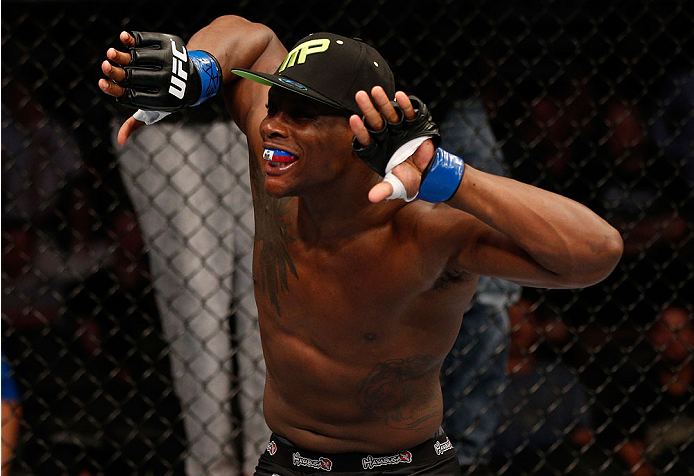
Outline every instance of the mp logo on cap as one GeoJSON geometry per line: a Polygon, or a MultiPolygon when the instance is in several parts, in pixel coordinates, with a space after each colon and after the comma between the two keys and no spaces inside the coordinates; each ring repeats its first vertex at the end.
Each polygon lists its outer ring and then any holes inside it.
{"type": "Polygon", "coordinates": [[[298,45],[290,51],[283,62],[280,66],[278,72],[282,72],[287,68],[294,66],[296,64],[302,64],[305,62],[308,55],[325,52],[328,48],[330,44],[330,39],[316,39],[314,40],[309,40],[298,45]]]}

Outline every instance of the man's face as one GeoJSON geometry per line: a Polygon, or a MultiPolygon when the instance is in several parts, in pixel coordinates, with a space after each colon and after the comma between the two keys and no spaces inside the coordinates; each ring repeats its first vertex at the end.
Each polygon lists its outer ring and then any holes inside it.
{"type": "Polygon", "coordinates": [[[322,187],[340,177],[346,168],[353,162],[351,143],[353,134],[349,126],[347,115],[331,107],[311,99],[278,87],[272,87],[269,92],[267,108],[267,115],[259,126],[264,148],[277,149],[290,153],[294,157],[283,163],[266,161],[264,169],[266,173],[265,188],[270,195],[276,197],[300,195],[318,186],[322,187]]]}

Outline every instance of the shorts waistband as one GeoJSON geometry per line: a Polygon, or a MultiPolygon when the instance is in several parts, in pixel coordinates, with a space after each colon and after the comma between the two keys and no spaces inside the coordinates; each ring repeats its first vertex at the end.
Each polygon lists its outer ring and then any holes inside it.
{"type": "Polygon", "coordinates": [[[273,433],[264,455],[274,462],[286,467],[293,467],[298,471],[357,472],[381,468],[425,464],[455,456],[455,449],[447,436],[440,429],[436,436],[410,449],[385,454],[352,452],[348,453],[323,453],[306,450],[295,445],[285,438],[273,433]]]}

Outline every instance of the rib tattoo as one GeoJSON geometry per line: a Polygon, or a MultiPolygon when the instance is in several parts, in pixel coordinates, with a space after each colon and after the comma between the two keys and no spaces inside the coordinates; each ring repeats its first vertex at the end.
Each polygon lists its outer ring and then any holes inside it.
{"type": "Polygon", "coordinates": [[[358,386],[358,403],[368,416],[376,419],[393,428],[414,430],[419,429],[431,419],[438,417],[440,411],[438,401],[426,384],[422,383],[420,379],[430,371],[436,359],[430,355],[410,356],[405,359],[397,359],[381,362],[374,366],[368,375],[358,386]]]}

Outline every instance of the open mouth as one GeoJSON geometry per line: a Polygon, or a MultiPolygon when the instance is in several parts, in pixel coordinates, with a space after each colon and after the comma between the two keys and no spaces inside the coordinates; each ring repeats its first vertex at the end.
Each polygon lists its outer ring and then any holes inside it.
{"type": "Polygon", "coordinates": [[[288,152],[278,149],[273,149],[265,148],[263,154],[263,159],[267,161],[271,167],[281,170],[288,168],[288,167],[299,159],[296,156],[288,152]]]}

